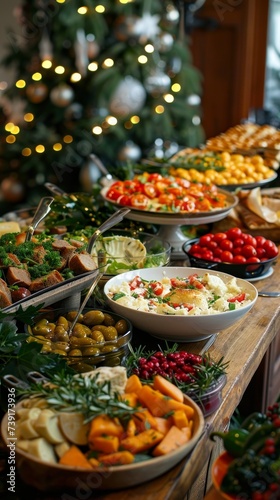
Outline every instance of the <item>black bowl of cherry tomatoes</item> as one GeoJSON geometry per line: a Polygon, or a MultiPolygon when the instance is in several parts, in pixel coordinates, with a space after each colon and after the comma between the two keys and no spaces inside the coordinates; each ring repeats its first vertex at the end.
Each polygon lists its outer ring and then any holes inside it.
{"type": "Polygon", "coordinates": [[[189,258],[190,266],[209,269],[227,273],[239,278],[247,279],[258,278],[268,273],[271,267],[276,261],[279,254],[279,250],[276,244],[271,240],[267,239],[262,236],[253,236],[243,232],[239,227],[234,227],[224,232],[212,233],[207,233],[198,238],[186,241],[183,245],[183,250],[189,258]]]}

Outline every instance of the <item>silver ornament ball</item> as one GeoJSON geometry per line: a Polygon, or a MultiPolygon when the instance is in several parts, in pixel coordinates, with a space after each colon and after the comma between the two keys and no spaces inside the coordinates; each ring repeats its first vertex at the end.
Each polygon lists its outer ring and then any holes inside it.
{"type": "Polygon", "coordinates": [[[72,101],[74,97],[74,92],[72,88],[68,85],[64,84],[60,84],[52,89],[50,96],[52,103],[59,107],[65,107],[69,105],[72,101]]]}
{"type": "Polygon", "coordinates": [[[141,110],[145,101],[146,97],[146,93],[144,88],[141,82],[130,76],[128,76],[123,79],[112,94],[109,105],[109,109],[111,114],[116,116],[123,117],[136,113],[141,110]]]}
{"type": "Polygon", "coordinates": [[[127,141],[124,146],[124,147],[120,149],[118,155],[118,159],[121,161],[130,161],[134,162],[138,161],[141,157],[141,148],[136,144],[132,141],[127,141]]]}
{"type": "Polygon", "coordinates": [[[147,77],[145,81],[145,87],[148,93],[154,95],[159,94],[163,94],[169,90],[171,82],[171,80],[168,75],[164,73],[160,70],[156,70],[147,77]]]}

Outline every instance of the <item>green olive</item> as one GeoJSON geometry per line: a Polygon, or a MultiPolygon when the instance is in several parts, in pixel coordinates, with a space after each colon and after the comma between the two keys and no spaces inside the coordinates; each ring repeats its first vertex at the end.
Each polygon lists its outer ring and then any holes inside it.
{"type": "Polygon", "coordinates": [[[53,350],[59,350],[67,352],[69,349],[69,344],[66,342],[53,342],[52,345],[53,350]]]}
{"type": "Polygon", "coordinates": [[[91,332],[98,331],[102,332],[103,334],[107,331],[107,327],[104,325],[96,325],[91,328],[91,332]]]}
{"type": "Polygon", "coordinates": [[[70,339],[70,343],[71,347],[74,346],[88,346],[95,345],[96,342],[92,339],[88,337],[71,337],[70,339]]]}
{"type": "Polygon", "coordinates": [[[100,353],[100,349],[99,349],[96,347],[88,347],[84,349],[83,350],[83,356],[89,356],[98,355],[100,353]]]}
{"type": "MultiPolygon", "coordinates": [[[[66,317],[68,321],[73,322],[77,315],[77,312],[79,311],[71,311],[67,313],[66,317]]],[[[83,320],[83,316],[84,315],[80,314],[78,320],[80,322],[84,321],[83,320]]]]}
{"type": "Polygon", "coordinates": [[[118,321],[114,325],[118,333],[118,335],[124,335],[128,330],[128,326],[127,322],[123,319],[122,319],[118,321]]]}
{"type": "Polygon", "coordinates": [[[52,353],[54,354],[58,354],[62,356],[67,356],[67,353],[65,351],[58,349],[52,349],[52,353]]]}
{"type": "Polygon", "coordinates": [[[101,331],[95,330],[91,332],[91,339],[95,340],[98,343],[104,343],[105,339],[103,333],[101,331]]]}
{"type": "Polygon", "coordinates": [[[113,317],[109,314],[108,313],[104,313],[104,317],[103,324],[106,326],[113,326],[115,325],[115,321],[113,317]]]}
{"type": "Polygon", "coordinates": [[[89,364],[82,362],[74,362],[76,363],[70,362],[72,363],[69,363],[72,369],[73,368],[76,372],[81,373],[91,371],[92,371],[93,368],[94,367],[89,364]]]}
{"type": "Polygon", "coordinates": [[[112,340],[116,340],[118,337],[118,333],[115,327],[113,326],[108,326],[106,332],[104,330],[104,337],[106,341],[112,340]]]}
{"type": "Polygon", "coordinates": [[[62,326],[63,326],[65,330],[68,330],[69,324],[68,325],[68,321],[64,316],[60,316],[56,322],[57,325],[62,326]]]}
{"type": "Polygon", "coordinates": [[[67,333],[67,328],[66,328],[62,325],[57,325],[54,330],[54,335],[58,335],[62,334],[67,333]]]}
{"type": "Polygon", "coordinates": [[[72,335],[76,337],[86,337],[91,334],[91,331],[87,326],[80,323],[76,323],[76,324],[73,329],[72,335]]]}
{"type": "Polygon", "coordinates": [[[94,310],[93,310],[85,313],[83,317],[83,322],[84,324],[89,326],[98,325],[102,324],[104,319],[104,315],[102,311],[94,310]]]}
{"type": "Polygon", "coordinates": [[[102,354],[103,353],[107,352],[111,352],[115,350],[116,350],[116,346],[112,345],[105,345],[107,346],[103,346],[101,349],[102,354]]]}
{"type": "Polygon", "coordinates": [[[40,325],[36,324],[32,329],[33,334],[37,336],[38,335],[44,335],[45,337],[52,333],[52,331],[47,324],[45,325],[40,325]]]}
{"type": "Polygon", "coordinates": [[[55,342],[61,341],[64,342],[69,342],[69,336],[67,332],[61,332],[63,333],[55,334],[52,339],[55,342]]]}
{"type": "Polygon", "coordinates": [[[81,350],[76,348],[77,349],[72,349],[68,352],[68,356],[75,357],[80,357],[82,356],[82,352],[81,350]]]}

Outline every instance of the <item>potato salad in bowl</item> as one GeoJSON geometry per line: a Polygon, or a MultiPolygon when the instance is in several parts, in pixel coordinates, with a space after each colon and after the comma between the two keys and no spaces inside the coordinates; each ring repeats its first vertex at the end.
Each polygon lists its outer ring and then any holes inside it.
{"type": "Polygon", "coordinates": [[[143,269],[122,274],[113,278],[107,282],[104,291],[108,305],[115,311],[129,318],[135,326],[165,340],[181,341],[196,340],[202,339],[227,327],[234,323],[251,309],[257,298],[257,291],[254,286],[246,281],[224,273],[209,271],[193,268],[165,267],[167,268],[143,269]]]}

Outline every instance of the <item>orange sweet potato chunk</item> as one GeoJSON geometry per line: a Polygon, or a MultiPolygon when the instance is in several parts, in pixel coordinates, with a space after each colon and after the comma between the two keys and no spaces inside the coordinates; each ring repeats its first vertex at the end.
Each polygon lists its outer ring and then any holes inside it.
{"type": "Polygon", "coordinates": [[[85,456],[81,451],[76,445],[72,445],[64,454],[59,460],[60,465],[65,465],[73,467],[80,467],[89,469],[93,469],[91,465],[85,456]]]}
{"type": "Polygon", "coordinates": [[[133,454],[141,453],[150,449],[157,445],[163,438],[163,434],[158,431],[154,429],[150,429],[132,437],[128,437],[120,441],[120,447],[131,452],[133,454]]]}
{"type": "Polygon", "coordinates": [[[135,373],[128,378],[125,389],[125,393],[135,392],[137,394],[142,387],[142,384],[139,378],[135,373]]]}
{"type": "Polygon", "coordinates": [[[176,386],[166,379],[160,375],[156,375],[154,378],[153,383],[153,387],[154,389],[159,391],[163,394],[179,402],[183,403],[184,399],[184,395],[182,391],[176,386]]]}
{"type": "Polygon", "coordinates": [[[168,432],[164,437],[160,443],[155,448],[152,453],[153,456],[160,456],[168,454],[171,452],[176,450],[183,445],[187,443],[189,439],[187,435],[175,426],[172,426],[168,432]]]}

